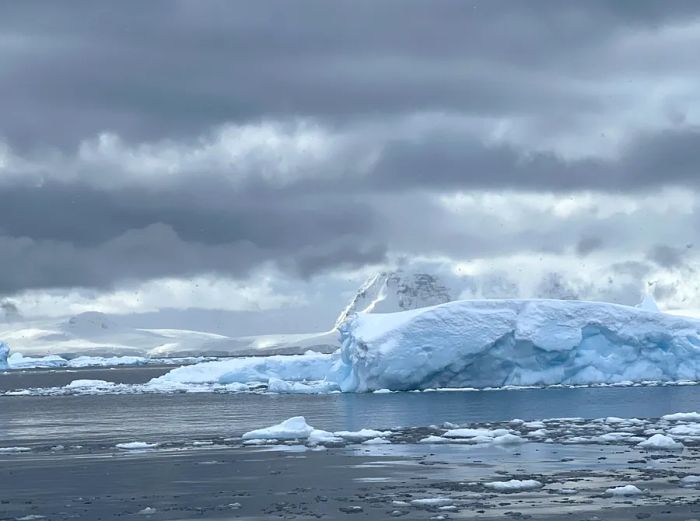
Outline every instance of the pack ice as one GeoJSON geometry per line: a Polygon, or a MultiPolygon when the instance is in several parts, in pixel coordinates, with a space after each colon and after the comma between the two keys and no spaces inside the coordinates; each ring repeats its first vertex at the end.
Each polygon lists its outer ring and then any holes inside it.
{"type": "Polygon", "coordinates": [[[309,353],[305,355],[251,359],[245,358],[180,368],[152,382],[156,386],[160,384],[215,383],[222,384],[260,382],[273,378],[277,389],[325,392],[334,389],[350,392],[366,392],[380,389],[405,390],[452,387],[537,386],[559,384],[573,385],[628,382],[700,380],[700,321],[627,306],[578,301],[534,300],[480,300],[451,302],[441,305],[394,313],[360,313],[352,316],[339,327],[343,347],[335,353],[328,355],[309,353]],[[280,386],[278,380],[303,383],[303,386],[280,386]]]}

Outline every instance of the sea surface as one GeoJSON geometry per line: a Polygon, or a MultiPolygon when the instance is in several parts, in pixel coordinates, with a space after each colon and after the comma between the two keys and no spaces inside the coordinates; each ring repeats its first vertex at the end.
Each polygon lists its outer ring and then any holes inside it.
{"type": "MultiPolygon", "coordinates": [[[[598,418],[613,416],[625,418],[653,418],[679,411],[694,411],[700,409],[700,386],[683,386],[525,389],[520,390],[415,392],[376,394],[287,395],[264,394],[219,394],[209,393],[54,396],[0,396],[0,446],[24,446],[60,444],[109,443],[137,439],[143,441],[172,442],[217,437],[236,437],[247,431],[274,424],[293,416],[303,415],[313,427],[329,430],[357,430],[363,428],[419,427],[450,422],[459,424],[510,420],[516,418],[527,420],[567,417],[598,418]]],[[[0,388],[25,388],[61,385],[78,378],[104,378],[115,382],[139,383],[165,372],[166,368],[145,367],[70,371],[26,371],[21,374],[0,374],[0,388]]]]}

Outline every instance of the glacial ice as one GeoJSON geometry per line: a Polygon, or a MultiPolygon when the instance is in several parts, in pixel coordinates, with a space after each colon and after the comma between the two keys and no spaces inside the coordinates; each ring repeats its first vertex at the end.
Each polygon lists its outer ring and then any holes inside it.
{"type": "Polygon", "coordinates": [[[336,370],[341,390],[362,392],[385,388],[399,390],[457,387],[539,386],[557,384],[587,384],[620,382],[698,380],[700,376],[700,321],[618,305],[577,301],[533,300],[481,300],[453,302],[437,306],[390,314],[358,314],[341,328],[342,342],[341,361],[336,370]]]}
{"type": "Polygon", "coordinates": [[[357,314],[341,325],[342,348],[334,354],[307,353],[303,355],[242,358],[202,363],[177,369],[150,382],[153,387],[181,384],[260,384],[278,392],[365,392],[385,389],[399,391],[445,388],[489,388],[509,386],[582,385],[653,381],[655,382],[700,381],[700,321],[626,306],[578,301],[536,300],[480,300],[451,302],[440,305],[395,313],[357,314]]]}
{"type": "Polygon", "coordinates": [[[8,345],[0,340],[0,369],[8,369],[9,367],[8,362],[8,358],[10,349],[8,345]]]}

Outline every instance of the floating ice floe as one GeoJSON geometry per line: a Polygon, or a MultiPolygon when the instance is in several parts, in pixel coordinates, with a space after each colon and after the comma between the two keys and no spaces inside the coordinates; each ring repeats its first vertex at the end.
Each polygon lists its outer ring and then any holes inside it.
{"type": "Polygon", "coordinates": [[[484,487],[500,492],[517,492],[537,489],[542,487],[544,485],[539,481],[530,479],[524,480],[513,479],[508,481],[499,481],[484,483],[484,487]]]}
{"type": "Polygon", "coordinates": [[[116,448],[124,450],[143,450],[155,448],[159,447],[159,443],[153,443],[137,441],[131,442],[119,443],[115,445],[116,448]]]}
{"type": "Polygon", "coordinates": [[[615,497],[621,497],[642,495],[644,492],[637,487],[633,485],[626,485],[624,486],[616,487],[607,489],[605,492],[607,495],[615,497]]]}
{"type": "Polygon", "coordinates": [[[78,379],[74,380],[65,386],[68,389],[99,389],[113,387],[115,383],[103,380],[93,379],[78,379]]]}
{"type": "Polygon", "coordinates": [[[435,497],[431,498],[427,498],[417,499],[411,500],[409,504],[414,506],[425,507],[439,507],[452,505],[455,501],[453,499],[442,497],[435,497]]]}
{"type": "Polygon", "coordinates": [[[681,486],[688,487],[695,487],[700,485],[700,476],[696,475],[690,475],[685,477],[684,477],[680,480],[681,486]]]}
{"type": "Polygon", "coordinates": [[[661,434],[655,434],[646,440],[638,444],[639,447],[650,449],[675,450],[683,449],[683,444],[678,442],[669,436],[661,434]]]}
{"type": "Polygon", "coordinates": [[[288,419],[276,425],[270,427],[254,430],[243,434],[242,440],[261,439],[290,440],[306,440],[314,430],[306,421],[303,416],[296,416],[288,419]]]}
{"type": "MultiPolygon", "coordinates": [[[[155,365],[178,365],[200,363],[214,358],[208,357],[189,357],[167,358],[158,358],[139,356],[114,356],[110,357],[92,356],[80,356],[73,358],[67,358],[57,355],[35,356],[25,356],[21,353],[15,352],[6,357],[6,364],[4,368],[13,370],[47,368],[66,368],[70,369],[94,367],[101,367],[155,365]]],[[[2,368],[2,350],[0,346],[0,368],[2,368]]]]}

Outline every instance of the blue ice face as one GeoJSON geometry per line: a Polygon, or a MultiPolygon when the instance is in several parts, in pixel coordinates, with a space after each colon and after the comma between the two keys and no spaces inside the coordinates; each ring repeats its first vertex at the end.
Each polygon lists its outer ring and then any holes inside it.
{"type": "Polygon", "coordinates": [[[8,345],[0,340],[0,369],[8,369],[8,358],[10,349],[8,345]]]}

